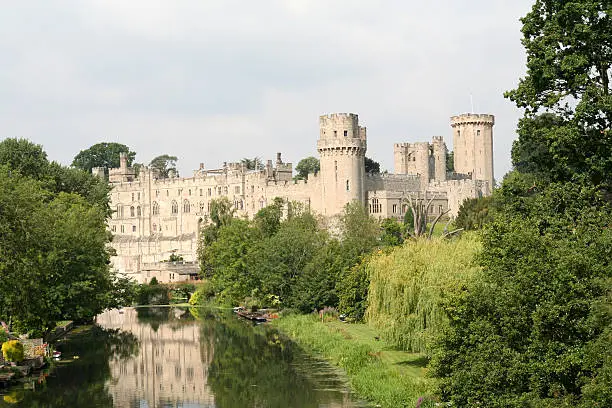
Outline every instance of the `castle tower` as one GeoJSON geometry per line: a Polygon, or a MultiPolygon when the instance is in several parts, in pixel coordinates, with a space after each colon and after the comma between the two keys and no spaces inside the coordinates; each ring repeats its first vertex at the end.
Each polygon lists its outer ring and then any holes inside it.
{"type": "Polygon", "coordinates": [[[434,169],[433,173],[434,175],[433,179],[436,181],[446,181],[446,167],[447,149],[442,136],[434,136],[432,141],[433,151],[434,169]]]}
{"type": "Polygon", "coordinates": [[[365,200],[364,182],[365,172],[364,158],[367,146],[366,139],[366,128],[359,126],[357,114],[337,113],[320,116],[320,137],[317,143],[317,147],[320,157],[320,172],[322,179],[322,199],[325,215],[329,216],[341,213],[345,205],[355,199],[364,204],[365,200]]]}
{"type": "Polygon", "coordinates": [[[430,161],[430,148],[429,143],[425,142],[417,142],[413,143],[414,155],[414,170],[413,172],[420,175],[421,187],[422,189],[426,189],[430,179],[431,174],[430,161]]]}
{"type": "Polygon", "coordinates": [[[473,180],[484,180],[489,182],[489,188],[493,189],[494,183],[493,158],[493,136],[494,116],[486,114],[464,114],[451,117],[451,126],[453,130],[453,139],[454,165],[456,173],[471,174],[473,180]]]}

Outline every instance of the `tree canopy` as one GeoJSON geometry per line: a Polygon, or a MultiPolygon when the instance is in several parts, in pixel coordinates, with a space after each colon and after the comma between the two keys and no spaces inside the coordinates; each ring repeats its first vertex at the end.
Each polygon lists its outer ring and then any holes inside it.
{"type": "Polygon", "coordinates": [[[176,167],[177,157],[164,154],[154,158],[149,165],[152,169],[158,172],[158,178],[168,178],[172,174],[179,176],[176,167]]]}
{"type": "Polygon", "coordinates": [[[108,168],[118,168],[120,165],[120,153],[127,153],[127,166],[132,166],[136,153],[130,150],[128,146],[119,143],[111,142],[102,142],[91,146],[87,149],[81,151],[73,158],[72,166],[90,173],[92,169],[96,167],[104,167],[108,176],[108,168]]]}
{"type": "Polygon", "coordinates": [[[365,172],[371,174],[376,174],[380,173],[380,164],[372,159],[368,157],[365,157],[365,164],[364,162],[365,168],[365,172]]]}
{"type": "Polygon", "coordinates": [[[483,250],[478,262],[483,269],[479,277],[456,293],[445,296],[445,309],[449,319],[449,329],[436,339],[431,372],[440,379],[439,392],[443,399],[457,406],[538,407],[612,406],[612,306],[611,232],[612,212],[610,189],[612,178],[612,101],[610,97],[610,79],[612,31],[611,10],[608,2],[537,0],[532,9],[523,19],[523,43],[527,51],[527,74],[507,96],[526,111],[518,126],[519,137],[513,146],[512,157],[515,170],[506,176],[500,188],[494,193],[495,217],[483,230],[483,250]]]}
{"type": "Polygon", "coordinates": [[[320,163],[318,159],[312,156],[300,160],[295,169],[297,173],[294,178],[297,180],[304,180],[308,178],[308,174],[317,174],[320,170],[320,163]]]}

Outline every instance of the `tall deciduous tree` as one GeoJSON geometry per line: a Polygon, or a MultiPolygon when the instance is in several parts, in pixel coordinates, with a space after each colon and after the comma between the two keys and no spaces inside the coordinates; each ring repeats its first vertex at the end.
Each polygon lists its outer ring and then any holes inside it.
{"type": "Polygon", "coordinates": [[[308,178],[308,174],[317,174],[320,169],[320,163],[318,159],[312,156],[300,160],[300,161],[295,168],[297,174],[294,178],[297,180],[304,180],[308,178]]]}
{"type": "Polygon", "coordinates": [[[165,154],[155,157],[149,164],[151,168],[157,171],[160,178],[165,178],[169,177],[171,173],[178,175],[176,167],[177,157],[165,154]]]}
{"type": "Polygon", "coordinates": [[[29,177],[39,180],[46,174],[49,163],[46,154],[41,146],[33,143],[25,139],[8,138],[0,142],[0,165],[7,165],[10,169],[18,171],[23,175],[29,177]]]}
{"type": "Polygon", "coordinates": [[[364,163],[365,167],[365,172],[371,174],[379,174],[380,172],[380,164],[372,159],[368,157],[365,157],[364,163]]]}
{"type": "Polygon", "coordinates": [[[130,150],[128,146],[119,143],[111,142],[102,142],[91,146],[87,149],[81,151],[73,158],[72,166],[78,168],[87,172],[91,172],[92,168],[97,167],[103,167],[107,169],[106,173],[108,176],[108,168],[118,168],[120,165],[120,153],[127,153],[127,166],[131,166],[135,158],[136,153],[130,150]]]}

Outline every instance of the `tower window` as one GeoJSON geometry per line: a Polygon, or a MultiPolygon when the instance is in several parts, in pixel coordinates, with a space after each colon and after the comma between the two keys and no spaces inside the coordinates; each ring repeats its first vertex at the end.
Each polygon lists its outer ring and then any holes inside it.
{"type": "Polygon", "coordinates": [[[347,137],[348,135],[348,131],[346,130],[344,130],[344,137],[347,137]]]}
{"type": "Polygon", "coordinates": [[[137,228],[134,224],[132,227],[132,232],[136,232],[136,228],[137,228]]]}
{"type": "Polygon", "coordinates": [[[480,130],[477,130],[476,132],[476,136],[480,136],[480,130]]]}
{"type": "Polygon", "coordinates": [[[338,131],[334,130],[334,137],[337,137],[337,132],[338,131]]]}
{"type": "Polygon", "coordinates": [[[457,137],[460,137],[461,135],[461,133],[459,129],[457,132],[457,137]]]}
{"type": "Polygon", "coordinates": [[[350,187],[349,180],[346,180],[346,191],[350,191],[350,187]]]}

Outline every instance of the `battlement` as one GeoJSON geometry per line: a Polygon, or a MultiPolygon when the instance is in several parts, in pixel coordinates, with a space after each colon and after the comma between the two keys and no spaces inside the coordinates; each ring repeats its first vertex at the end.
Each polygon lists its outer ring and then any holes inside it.
{"type": "Polygon", "coordinates": [[[329,114],[325,114],[320,116],[320,122],[326,121],[329,120],[339,121],[354,120],[358,121],[358,114],[350,113],[331,113],[329,114]]]}
{"type": "Polygon", "coordinates": [[[457,125],[468,124],[481,124],[493,126],[495,124],[495,120],[494,115],[486,114],[480,114],[466,113],[451,117],[451,127],[456,127],[457,125]]]}
{"type": "Polygon", "coordinates": [[[432,138],[432,142],[435,143],[444,143],[444,139],[443,136],[433,136],[432,138]]]}

